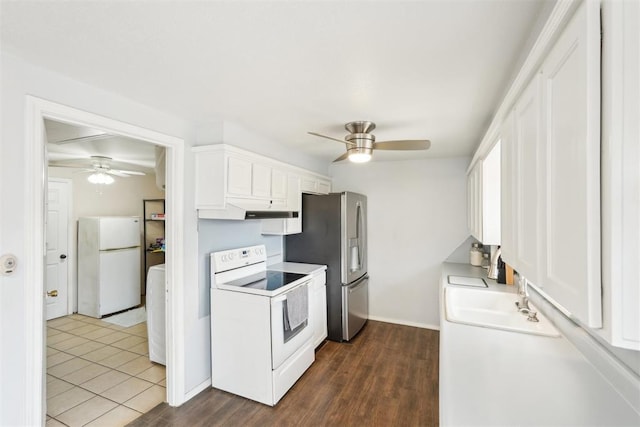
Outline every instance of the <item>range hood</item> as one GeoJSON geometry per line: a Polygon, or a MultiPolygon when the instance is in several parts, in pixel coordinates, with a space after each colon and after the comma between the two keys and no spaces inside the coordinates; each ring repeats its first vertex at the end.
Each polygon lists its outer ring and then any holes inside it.
{"type": "Polygon", "coordinates": [[[298,211],[278,209],[270,204],[269,201],[260,202],[254,199],[227,199],[225,207],[220,209],[198,209],[198,217],[202,219],[223,219],[234,220],[257,219],[269,219],[296,218],[300,215],[298,211]]]}

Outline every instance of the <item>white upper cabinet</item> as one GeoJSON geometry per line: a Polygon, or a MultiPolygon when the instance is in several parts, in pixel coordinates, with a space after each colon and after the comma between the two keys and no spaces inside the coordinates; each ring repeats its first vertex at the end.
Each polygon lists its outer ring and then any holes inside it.
{"type": "Polygon", "coordinates": [[[602,81],[603,94],[602,135],[602,237],[602,267],[604,320],[602,335],[615,346],[640,351],[640,139],[640,24],[640,1],[606,1],[603,6],[603,23],[604,27],[602,81]]]}
{"type": "Polygon", "coordinates": [[[500,141],[498,141],[486,157],[475,164],[467,176],[467,185],[468,227],[472,236],[486,245],[500,245],[500,141]]]}
{"type": "Polygon", "coordinates": [[[517,100],[513,109],[502,125],[503,217],[503,259],[525,277],[550,300],[585,325],[595,328],[602,327],[600,259],[600,50],[599,3],[586,1],[579,6],[542,62],[541,68],[517,100]]]}
{"type": "MultiPolygon", "coordinates": [[[[599,22],[600,10],[598,2],[585,1],[578,8],[548,55],[542,66],[544,129],[538,168],[541,183],[540,194],[544,195],[539,206],[541,225],[539,244],[544,250],[539,262],[541,275],[537,284],[552,298],[588,326],[598,328],[602,326],[600,258],[600,27],[599,22]]],[[[528,179],[525,171],[523,179],[528,179]]]]}
{"type": "Polygon", "coordinates": [[[501,158],[500,162],[501,178],[501,218],[500,222],[501,230],[501,252],[503,260],[511,266],[515,265],[516,244],[515,239],[516,234],[515,229],[515,204],[514,200],[515,158],[514,154],[515,149],[514,113],[512,110],[503,122],[500,130],[501,142],[501,158]]]}
{"type": "Polygon", "coordinates": [[[500,226],[501,216],[501,170],[500,166],[501,156],[501,141],[498,140],[487,156],[482,162],[482,215],[482,242],[486,245],[501,245],[501,230],[500,226]]]}
{"type": "Polygon", "coordinates": [[[301,184],[301,188],[303,193],[317,194],[329,194],[331,187],[330,181],[327,179],[312,175],[302,176],[301,184]]]}
{"type": "Polygon", "coordinates": [[[481,195],[481,162],[476,163],[467,176],[467,204],[468,214],[467,212],[468,227],[470,234],[478,240],[482,242],[482,229],[481,224],[482,218],[481,195]]]}
{"type": "Polygon", "coordinates": [[[232,195],[247,197],[252,196],[252,162],[246,159],[235,157],[229,157],[227,160],[227,192],[232,195]]]}
{"type": "Polygon", "coordinates": [[[278,169],[271,169],[271,197],[274,199],[286,199],[288,194],[287,187],[288,187],[287,174],[285,171],[278,169]]]}
{"type": "MultiPolygon", "coordinates": [[[[267,198],[271,199],[273,198],[271,190],[272,178],[272,168],[259,162],[259,161],[252,164],[251,180],[252,184],[252,196],[262,198],[267,198]]],[[[286,198],[286,194],[281,199],[286,198]]]]}
{"type": "Polygon", "coordinates": [[[512,204],[513,240],[514,246],[511,251],[514,258],[510,260],[505,260],[531,281],[538,284],[538,264],[539,238],[538,209],[540,200],[539,167],[539,153],[541,142],[540,78],[537,74],[524,91],[516,103],[513,114],[514,137],[510,143],[513,161],[511,175],[504,178],[512,180],[512,191],[510,198],[512,204]]]}
{"type": "MultiPolygon", "coordinates": [[[[330,181],[327,177],[238,148],[224,144],[215,145],[194,147],[195,169],[195,199],[199,217],[214,219],[245,219],[246,211],[272,211],[301,212],[301,183],[303,179],[314,183],[315,192],[329,192],[330,181]]],[[[301,228],[299,216],[291,221],[285,221],[286,230],[277,232],[279,234],[294,232],[301,228]]],[[[277,224],[274,220],[270,225],[277,224]]]]}

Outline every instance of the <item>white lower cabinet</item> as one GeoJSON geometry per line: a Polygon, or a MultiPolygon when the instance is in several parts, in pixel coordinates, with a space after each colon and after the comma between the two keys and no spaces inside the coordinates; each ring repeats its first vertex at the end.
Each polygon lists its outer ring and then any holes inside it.
{"type": "Polygon", "coordinates": [[[314,347],[318,347],[327,337],[327,313],[326,290],[326,269],[313,273],[313,281],[311,286],[310,299],[310,320],[313,330],[313,343],[314,347]]]}

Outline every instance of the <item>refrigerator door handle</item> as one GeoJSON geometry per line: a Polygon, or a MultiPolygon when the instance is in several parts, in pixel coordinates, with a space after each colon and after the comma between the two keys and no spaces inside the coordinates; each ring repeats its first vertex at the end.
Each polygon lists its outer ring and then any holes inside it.
{"type": "Polygon", "coordinates": [[[366,256],[365,243],[364,210],[361,202],[357,202],[357,227],[356,229],[358,245],[358,251],[359,255],[358,259],[359,269],[363,269],[365,265],[365,258],[366,256]]]}
{"type": "Polygon", "coordinates": [[[140,247],[138,244],[137,246],[133,246],[117,248],[102,249],[98,252],[104,253],[105,252],[110,252],[123,251],[127,250],[136,249],[140,247]]]}
{"type": "Polygon", "coordinates": [[[348,290],[348,293],[352,293],[358,290],[362,287],[366,285],[369,278],[368,274],[357,281],[347,286],[348,290]]]}

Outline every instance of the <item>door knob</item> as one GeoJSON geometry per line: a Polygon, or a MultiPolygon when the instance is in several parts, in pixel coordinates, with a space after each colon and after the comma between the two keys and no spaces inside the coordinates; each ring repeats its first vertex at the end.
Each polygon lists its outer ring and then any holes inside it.
{"type": "Polygon", "coordinates": [[[57,290],[53,290],[49,292],[47,292],[47,296],[52,297],[56,297],[58,296],[58,292],[57,290]]]}
{"type": "Polygon", "coordinates": [[[67,255],[63,254],[61,254],[60,257],[60,259],[66,259],[67,257],[67,255]]]}

